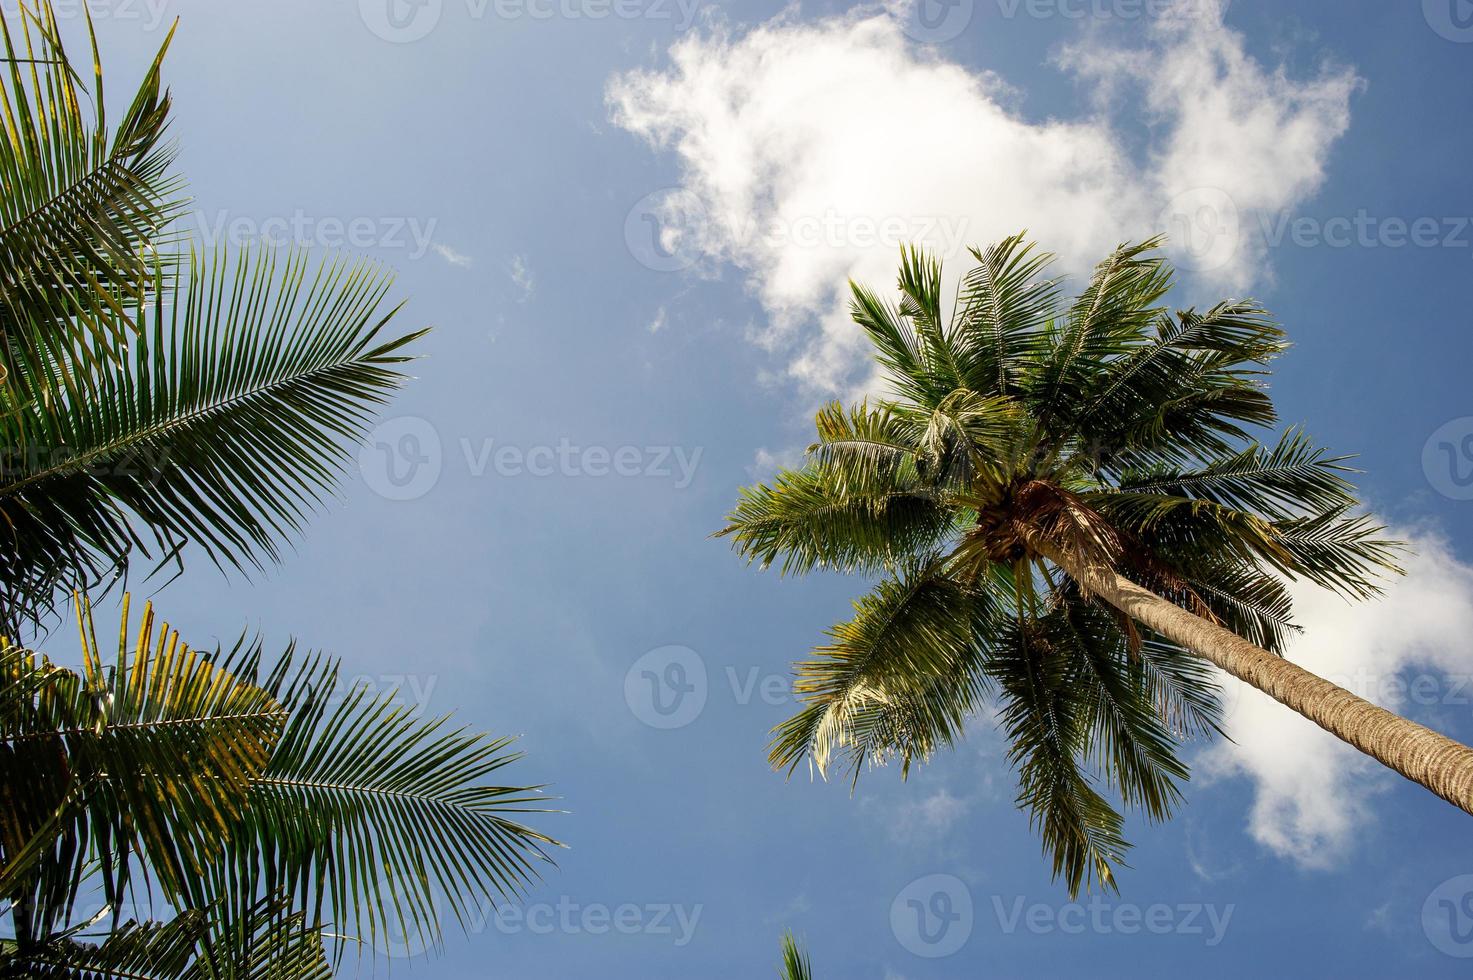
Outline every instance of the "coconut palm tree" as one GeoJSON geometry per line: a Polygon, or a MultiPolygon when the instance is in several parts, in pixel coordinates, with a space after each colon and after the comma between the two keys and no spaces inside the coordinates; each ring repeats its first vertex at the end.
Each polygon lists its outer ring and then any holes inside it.
{"type": "Polygon", "coordinates": [[[170,31],[121,120],[109,121],[95,35],[92,39],[92,69],[85,81],[73,67],[49,2],[0,18],[6,64],[0,66],[0,295],[0,613],[12,633],[52,613],[55,597],[119,580],[141,554],[149,571],[176,566],[187,542],[224,568],[256,569],[270,562],[332,488],[350,445],[362,435],[376,405],[400,383],[404,347],[419,334],[384,336],[389,276],[369,261],[311,261],[303,254],[260,249],[238,256],[197,253],[180,238],[176,221],[186,207],[166,136],[171,102],[159,75],[170,31]]]}
{"type": "Polygon", "coordinates": [[[1173,274],[1151,242],[1121,247],[1099,265],[1082,293],[1065,305],[1045,255],[1020,235],[978,252],[950,311],[943,307],[941,264],[917,249],[903,252],[897,304],[854,284],[852,316],[873,343],[892,399],[821,409],[807,463],[743,491],[723,533],[748,560],[797,574],[821,567],[880,579],[796,673],[803,709],[774,731],[770,762],[789,771],[806,759],[821,773],[840,755],[854,768],[898,758],[904,770],[961,736],[966,721],[992,696],[1019,775],[1019,796],[1072,895],[1095,881],[1108,888],[1126,849],[1120,812],[1102,789],[1156,820],[1170,817],[1189,772],[1177,753],[1180,739],[1219,730],[1220,710],[1211,664],[1248,683],[1463,809],[1473,812],[1473,750],[1356,697],[1281,657],[1295,630],[1286,579],[1303,579],[1359,600],[1376,594],[1398,551],[1357,503],[1345,463],[1292,429],[1264,444],[1254,437],[1278,421],[1260,376],[1286,341],[1267,313],[1251,301],[1224,301],[1204,311],[1165,309],[1173,274]]]}
{"type": "Polygon", "coordinates": [[[385,338],[387,275],[365,262],[310,263],[302,254],[196,255],[171,228],[184,207],[165,137],[170,100],[159,79],[166,39],[121,121],[109,127],[95,35],[87,84],[70,62],[50,4],[0,14],[0,114],[0,499],[0,697],[0,917],[0,977],[216,978],[327,976],[345,949],[416,949],[437,942],[444,916],[459,919],[518,894],[554,842],[518,821],[545,805],[535,787],[494,786],[489,779],[517,758],[508,741],[471,733],[364,688],[341,689],[338,662],[290,648],[268,664],[259,640],[211,653],[192,650],[147,607],[130,643],[127,593],[115,655],[98,642],[88,601],[77,598],[81,669],[65,669],[33,651],[24,637],[54,610],[55,595],[121,579],[136,552],[163,568],[191,545],[223,567],[262,567],[324,497],[378,404],[402,382],[403,348],[419,334],[385,338]]]}
{"type": "Polygon", "coordinates": [[[99,642],[90,607],[79,599],[82,668],[74,672],[0,637],[0,895],[12,929],[0,943],[0,976],[171,978],[325,976],[348,945],[379,953],[418,951],[437,945],[447,916],[465,922],[527,887],[554,841],[520,822],[524,814],[545,811],[546,801],[535,788],[493,785],[488,778],[518,758],[506,740],[454,728],[387,693],[342,686],[338,661],[289,647],[268,666],[260,640],[244,640],[228,651],[196,652],[147,605],[130,641],[127,597],[114,651],[99,642]]]}

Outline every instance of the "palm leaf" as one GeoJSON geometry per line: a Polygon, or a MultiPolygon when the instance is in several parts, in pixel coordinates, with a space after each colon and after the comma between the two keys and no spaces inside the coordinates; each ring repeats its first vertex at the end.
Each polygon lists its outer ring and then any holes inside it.
{"type": "MultiPolygon", "coordinates": [[[[329,261],[312,268],[304,255],[260,251],[236,263],[191,260],[188,275],[171,286],[157,279],[153,301],[136,309],[139,331],[121,360],[100,362],[86,373],[39,361],[18,378],[24,397],[22,408],[0,421],[8,446],[23,447],[0,465],[0,513],[9,531],[0,559],[6,601],[14,608],[42,607],[55,586],[84,585],[125,568],[134,546],[162,560],[174,557],[185,541],[195,541],[219,566],[263,567],[334,487],[350,443],[362,438],[376,405],[403,380],[401,348],[420,334],[385,339],[380,336],[393,311],[380,309],[389,278],[372,264],[329,261]]],[[[103,319],[113,314],[99,305],[94,310],[103,319]]]]}

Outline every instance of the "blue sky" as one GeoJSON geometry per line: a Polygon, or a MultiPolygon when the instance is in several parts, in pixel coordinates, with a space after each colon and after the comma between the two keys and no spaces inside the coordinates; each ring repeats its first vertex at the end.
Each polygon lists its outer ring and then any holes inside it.
{"type": "Polygon", "coordinates": [[[1360,460],[1367,498],[1421,553],[1407,580],[1371,608],[1306,595],[1299,661],[1466,741],[1473,738],[1473,464],[1468,377],[1472,299],[1473,10],[1464,0],[1376,3],[965,0],[923,9],[647,0],[344,0],[315,4],[117,0],[96,7],[115,94],[179,16],[167,73],[201,241],[270,236],[375,256],[398,269],[404,328],[432,325],[416,375],[331,506],[279,570],[251,583],[196,565],[156,599],[196,646],[232,639],[244,627],[340,653],[349,672],[490,731],[523,735],[518,779],[550,783],[568,811],[541,824],[570,845],[522,910],[392,969],[423,978],[772,976],[782,929],[804,935],[824,977],[916,979],[992,976],[1288,973],[1466,975],[1472,941],[1473,857],[1466,815],[1371,766],[1253,692],[1234,697],[1234,745],[1201,746],[1184,813],[1170,826],[1131,825],[1135,848],[1118,897],[1070,907],[1013,800],[1013,780],[985,717],[963,745],[901,783],[896,772],[869,773],[858,788],[777,777],[764,764],[766,731],[790,712],[787,671],[864,586],[834,576],[785,581],[749,570],[712,539],[737,489],[805,446],[813,409],[871,384],[836,297],[850,274],[884,284],[894,272],[894,237],[921,238],[948,255],[1027,226],[1077,275],[1116,241],[1171,230],[1184,274],[1177,306],[1253,294],[1276,311],[1296,343],[1272,379],[1284,417],[1360,460]]]}

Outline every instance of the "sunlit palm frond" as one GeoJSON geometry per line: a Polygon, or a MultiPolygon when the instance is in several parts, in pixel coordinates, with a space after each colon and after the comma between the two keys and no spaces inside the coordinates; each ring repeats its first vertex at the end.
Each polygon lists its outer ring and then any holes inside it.
{"type": "Polygon", "coordinates": [[[146,605],[132,641],[125,598],[122,625],[111,654],[98,639],[89,606],[78,602],[83,668],[80,674],[54,666],[29,651],[5,644],[0,652],[7,680],[24,677],[19,695],[7,685],[7,708],[0,746],[6,807],[0,808],[4,866],[0,889],[15,904],[20,935],[46,935],[70,917],[82,877],[94,875],[109,906],[119,908],[139,860],[167,891],[176,891],[221,855],[222,841],[244,815],[253,783],[262,773],[287,717],[283,708],[266,691],[195,652],[146,605]]]}
{"type": "Polygon", "coordinates": [[[881,764],[897,754],[906,765],[954,739],[983,694],[980,653],[996,612],[996,600],[984,589],[964,584],[946,574],[943,562],[934,559],[910,562],[855,603],[855,617],[830,629],[831,643],[814,651],[814,659],[798,664],[794,692],[806,705],[799,714],[774,730],[769,756],[773,765],[790,771],[806,758],[824,773],[837,753],[847,755],[855,776],[866,764],[881,764]]]}
{"type": "Polygon", "coordinates": [[[812,980],[812,971],[810,958],[791,933],[785,933],[782,940],[782,953],[783,959],[780,971],[780,980],[812,980]]]}
{"type": "MultiPolygon", "coordinates": [[[[92,48],[91,92],[85,91],[61,39],[55,10],[44,2],[33,9],[22,8],[13,21],[0,14],[6,64],[0,71],[0,106],[8,138],[0,141],[0,360],[5,379],[30,370],[34,359],[105,358],[126,342],[132,325],[126,316],[95,317],[91,311],[96,302],[117,311],[150,286],[160,249],[173,238],[166,228],[182,211],[181,182],[169,172],[174,150],[164,142],[171,100],[161,84],[160,66],[173,34],[170,30],[115,131],[108,128],[102,74],[89,14],[87,21],[92,48]]],[[[0,383],[0,395],[12,400],[16,394],[0,383]]]]}

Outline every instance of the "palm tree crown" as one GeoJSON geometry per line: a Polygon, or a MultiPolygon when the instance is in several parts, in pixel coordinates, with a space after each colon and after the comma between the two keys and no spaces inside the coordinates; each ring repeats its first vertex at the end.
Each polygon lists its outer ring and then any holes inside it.
{"type": "Polygon", "coordinates": [[[1126,849],[1121,814],[1104,790],[1153,819],[1166,819],[1181,800],[1181,739],[1218,730],[1221,712],[1211,669],[1201,658],[1102,601],[1075,569],[1099,564],[1277,654],[1294,631],[1285,579],[1300,577],[1353,597],[1372,595],[1396,551],[1358,506],[1344,463],[1292,429],[1265,446],[1254,435],[1278,420],[1260,377],[1286,341],[1267,313],[1251,301],[1224,301],[1204,311],[1165,309],[1173,275],[1152,241],[1120,247],[1097,267],[1084,290],[1066,305],[1046,269],[1051,258],[1019,235],[977,252],[950,311],[943,304],[941,264],[916,248],[903,252],[897,306],[854,284],[852,314],[873,343],[894,397],[848,409],[834,403],[817,413],[818,437],[805,464],[743,491],[723,533],[747,559],[794,574],[820,568],[880,577],[878,583],[798,670],[796,690],[806,704],[774,733],[770,761],[790,771],[806,758],[822,773],[841,754],[854,770],[897,758],[904,769],[961,736],[966,720],[993,696],[1020,781],[1019,795],[1072,894],[1094,882],[1109,888],[1126,849]]]}

